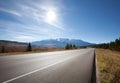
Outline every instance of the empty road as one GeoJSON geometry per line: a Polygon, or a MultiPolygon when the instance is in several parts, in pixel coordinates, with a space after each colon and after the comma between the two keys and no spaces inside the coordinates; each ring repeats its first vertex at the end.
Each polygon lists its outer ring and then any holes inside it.
{"type": "Polygon", "coordinates": [[[94,49],[90,48],[88,49],[82,49],[65,51],[53,52],[39,53],[25,54],[6,56],[0,56],[0,83],[90,83],[92,71],[93,61],[94,53],[94,49]]]}

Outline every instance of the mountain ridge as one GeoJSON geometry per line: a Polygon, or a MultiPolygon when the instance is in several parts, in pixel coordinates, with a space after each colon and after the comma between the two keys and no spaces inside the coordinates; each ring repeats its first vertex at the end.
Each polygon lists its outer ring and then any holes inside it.
{"type": "Polygon", "coordinates": [[[43,47],[51,47],[60,48],[64,48],[66,44],[73,44],[77,46],[86,46],[93,45],[93,43],[91,43],[84,41],[80,39],[74,39],[62,38],[59,38],[55,39],[49,39],[37,41],[32,42],[32,44],[37,45],[39,45],[43,47]]]}
{"type": "MultiPolygon", "coordinates": [[[[94,43],[90,43],[82,40],[80,39],[74,39],[62,38],[59,38],[55,39],[48,39],[37,41],[35,41],[31,42],[32,46],[46,47],[48,47],[52,48],[50,47],[55,48],[63,48],[67,45],[65,44],[73,44],[77,46],[87,46],[94,45],[94,43]]],[[[5,40],[0,40],[0,46],[7,46],[5,45],[10,46],[27,46],[28,43],[24,42],[13,41],[5,40]]]]}

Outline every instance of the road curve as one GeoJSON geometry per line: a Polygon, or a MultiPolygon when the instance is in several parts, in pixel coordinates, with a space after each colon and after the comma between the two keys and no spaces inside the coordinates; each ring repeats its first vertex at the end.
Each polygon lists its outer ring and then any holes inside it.
{"type": "Polygon", "coordinates": [[[94,54],[94,49],[90,48],[88,49],[71,50],[67,51],[52,52],[40,53],[36,53],[19,55],[3,56],[0,57],[0,83],[90,83],[92,71],[94,54]]]}

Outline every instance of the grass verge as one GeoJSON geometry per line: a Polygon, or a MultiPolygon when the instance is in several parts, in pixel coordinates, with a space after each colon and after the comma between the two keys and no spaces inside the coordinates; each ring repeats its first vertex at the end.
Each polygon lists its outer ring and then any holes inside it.
{"type": "Polygon", "coordinates": [[[100,75],[101,83],[120,83],[120,52],[108,50],[106,49],[96,49],[97,61],[98,61],[97,64],[99,69],[100,75]]]}
{"type": "Polygon", "coordinates": [[[4,56],[13,55],[26,54],[36,53],[49,52],[62,51],[66,50],[61,48],[62,49],[55,49],[57,48],[53,49],[49,48],[51,49],[40,50],[27,52],[28,51],[24,52],[12,52],[4,53],[0,53],[0,56],[4,56]]]}

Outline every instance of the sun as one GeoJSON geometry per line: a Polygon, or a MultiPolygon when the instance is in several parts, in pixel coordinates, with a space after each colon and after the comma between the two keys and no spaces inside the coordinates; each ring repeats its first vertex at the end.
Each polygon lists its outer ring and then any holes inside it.
{"type": "Polygon", "coordinates": [[[45,20],[46,22],[51,24],[55,22],[57,20],[57,16],[55,11],[51,10],[48,10],[46,13],[45,20]]]}

